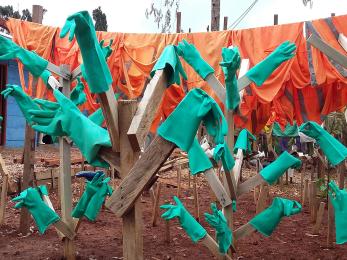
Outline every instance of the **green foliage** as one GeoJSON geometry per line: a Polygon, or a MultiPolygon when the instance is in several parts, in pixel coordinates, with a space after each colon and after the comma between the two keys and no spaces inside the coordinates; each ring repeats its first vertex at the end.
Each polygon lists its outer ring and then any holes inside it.
{"type": "Polygon", "coordinates": [[[102,12],[100,5],[98,8],[93,10],[92,15],[93,19],[95,22],[95,30],[98,31],[107,31],[108,26],[107,21],[106,14],[102,12]]]}
{"type": "Polygon", "coordinates": [[[150,7],[145,9],[145,15],[148,20],[151,17],[153,17],[154,21],[157,25],[157,28],[163,33],[168,33],[172,32],[173,22],[175,21],[171,18],[174,17],[177,12],[179,8],[180,0],[165,0],[163,4],[162,1],[160,1],[152,0],[150,7]]]}
{"type": "Polygon", "coordinates": [[[325,198],[327,197],[328,193],[328,187],[326,183],[325,178],[320,178],[316,181],[316,185],[319,190],[319,193],[320,197],[325,198]]]}
{"type": "Polygon", "coordinates": [[[5,19],[5,20],[9,18],[14,18],[28,21],[32,21],[32,17],[31,12],[27,9],[23,9],[21,15],[19,11],[14,11],[13,6],[8,5],[6,6],[0,6],[0,18],[5,19]]]}

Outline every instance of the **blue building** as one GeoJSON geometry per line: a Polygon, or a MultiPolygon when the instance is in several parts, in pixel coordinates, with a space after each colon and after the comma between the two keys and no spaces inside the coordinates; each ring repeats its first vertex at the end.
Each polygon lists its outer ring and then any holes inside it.
{"type": "MultiPolygon", "coordinates": [[[[17,104],[14,98],[10,96],[5,100],[1,94],[0,101],[0,113],[4,119],[1,124],[0,145],[4,145],[8,147],[24,147],[25,125],[25,121],[24,117],[17,104]]],[[[6,84],[14,84],[21,85],[19,76],[18,65],[16,60],[11,60],[7,61],[0,61],[0,92],[6,88],[6,84]]],[[[28,73],[27,71],[24,71],[27,82],[28,73]]]]}

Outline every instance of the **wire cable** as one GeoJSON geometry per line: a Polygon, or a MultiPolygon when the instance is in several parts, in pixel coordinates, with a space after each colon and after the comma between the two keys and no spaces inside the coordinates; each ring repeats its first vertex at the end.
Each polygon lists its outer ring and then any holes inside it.
{"type": "Polygon", "coordinates": [[[230,29],[234,29],[246,16],[252,9],[258,1],[259,0],[255,0],[239,17],[227,28],[230,29]]]}

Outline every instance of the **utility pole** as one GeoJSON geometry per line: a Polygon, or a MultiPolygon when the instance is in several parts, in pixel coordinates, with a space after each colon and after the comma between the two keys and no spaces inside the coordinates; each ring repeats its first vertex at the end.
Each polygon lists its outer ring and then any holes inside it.
{"type": "Polygon", "coordinates": [[[211,0],[211,31],[219,31],[220,27],[220,0],[211,0]]]}

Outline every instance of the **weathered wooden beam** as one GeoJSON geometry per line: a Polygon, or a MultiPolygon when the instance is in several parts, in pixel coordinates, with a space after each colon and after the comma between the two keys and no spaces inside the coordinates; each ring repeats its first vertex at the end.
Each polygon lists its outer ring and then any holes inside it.
{"type": "Polygon", "coordinates": [[[98,153],[98,156],[102,159],[108,163],[119,172],[120,172],[120,153],[113,152],[112,149],[113,148],[105,147],[101,147],[98,153]]]}
{"type": "Polygon", "coordinates": [[[6,207],[7,193],[9,182],[9,176],[5,163],[0,153],[0,171],[2,178],[1,196],[0,199],[0,225],[4,224],[5,213],[6,207]]]}
{"type": "Polygon", "coordinates": [[[146,187],[147,183],[151,180],[170,155],[176,146],[176,145],[158,136],[156,136],[146,150],[136,162],[128,174],[119,185],[118,189],[115,190],[110,198],[106,201],[105,205],[119,217],[122,217],[127,211],[131,209],[137,199],[146,187]]]}
{"type": "Polygon", "coordinates": [[[71,76],[70,72],[67,70],[60,70],[60,67],[54,64],[49,62],[46,68],[48,70],[51,72],[52,72],[60,77],[61,77],[66,80],[70,80],[71,76]]]}
{"type": "Polygon", "coordinates": [[[253,233],[257,231],[256,230],[250,223],[246,223],[246,224],[242,226],[235,230],[233,234],[234,234],[234,240],[237,241],[244,237],[248,236],[253,233]]]}
{"type": "Polygon", "coordinates": [[[115,152],[119,152],[119,134],[118,115],[117,106],[118,108],[118,103],[114,96],[114,91],[113,93],[112,85],[110,85],[108,90],[105,92],[98,94],[100,101],[101,106],[106,123],[110,137],[112,145],[112,151],[115,152]]]}
{"type": "Polygon", "coordinates": [[[264,183],[266,183],[265,181],[259,173],[256,174],[256,175],[250,178],[244,182],[239,185],[237,191],[238,196],[242,195],[243,194],[248,192],[255,187],[264,183]]]}
{"type": "Polygon", "coordinates": [[[345,68],[347,68],[347,56],[342,54],[323,40],[321,39],[317,36],[313,34],[308,38],[307,42],[311,43],[310,44],[318,49],[325,54],[325,55],[333,60],[345,68]]]}
{"type": "Polygon", "coordinates": [[[319,159],[324,166],[325,169],[328,169],[328,164],[327,162],[322,156],[317,149],[314,149],[314,153],[319,159]]]}
{"type": "Polygon", "coordinates": [[[77,77],[81,75],[82,71],[81,73],[81,66],[79,66],[73,70],[71,74],[71,79],[72,81],[76,79],[77,77]]]}
{"type": "MultiPolygon", "coordinates": [[[[219,251],[219,247],[215,240],[208,234],[206,234],[206,236],[199,241],[201,243],[207,247],[212,254],[216,257],[220,257],[221,255],[221,253],[219,251]]],[[[226,255],[222,255],[226,258],[224,259],[232,260],[232,258],[225,254],[226,255]]]]}
{"type": "Polygon", "coordinates": [[[128,132],[130,143],[134,151],[139,151],[143,145],[147,134],[150,128],[157,111],[167,88],[167,81],[166,74],[164,70],[158,70],[155,74],[151,80],[147,85],[142,99],[139,104],[135,115],[133,118],[130,126],[128,132]]]}

